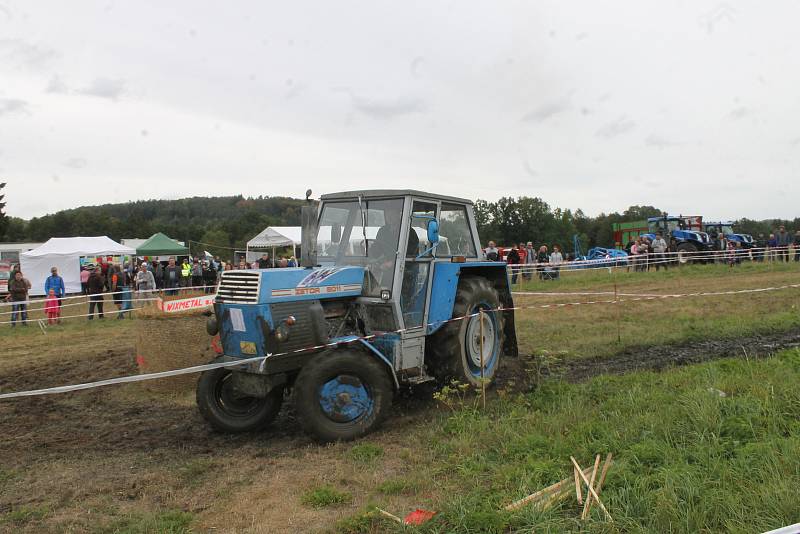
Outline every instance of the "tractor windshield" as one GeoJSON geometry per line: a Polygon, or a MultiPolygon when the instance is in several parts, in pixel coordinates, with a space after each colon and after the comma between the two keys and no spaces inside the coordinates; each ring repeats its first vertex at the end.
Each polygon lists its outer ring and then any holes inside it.
{"type": "Polygon", "coordinates": [[[660,230],[664,232],[666,236],[670,234],[675,230],[680,229],[681,225],[678,219],[666,219],[661,218],[649,221],[648,224],[650,233],[654,233],[660,230]]]}
{"type": "Polygon", "coordinates": [[[403,206],[403,198],[384,200],[359,200],[324,203],[321,211],[317,239],[318,261],[324,265],[363,265],[367,271],[366,295],[379,297],[381,289],[391,289],[398,246],[403,206]]]}

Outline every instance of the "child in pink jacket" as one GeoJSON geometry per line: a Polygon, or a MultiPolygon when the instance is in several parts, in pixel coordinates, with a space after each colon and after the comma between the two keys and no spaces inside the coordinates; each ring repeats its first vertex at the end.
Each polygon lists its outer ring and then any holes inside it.
{"type": "Polygon", "coordinates": [[[45,302],[45,306],[44,310],[47,316],[48,320],[48,324],[56,324],[60,319],[60,315],[58,299],[55,294],[55,290],[51,289],[50,290],[45,302]]]}

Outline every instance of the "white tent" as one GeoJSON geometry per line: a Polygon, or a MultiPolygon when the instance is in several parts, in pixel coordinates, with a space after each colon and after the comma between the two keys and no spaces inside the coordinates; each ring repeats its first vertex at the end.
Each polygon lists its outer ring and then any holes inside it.
{"type": "Polygon", "coordinates": [[[32,284],[31,295],[44,295],[44,283],[52,267],[57,267],[64,281],[66,293],[77,293],[81,291],[80,277],[81,257],[88,258],[115,256],[134,256],[136,252],[133,248],[118,243],[105,236],[92,237],[52,238],[37,248],[20,254],[20,264],[23,274],[32,284]]]}
{"type": "Polygon", "coordinates": [[[301,245],[301,227],[297,226],[272,226],[266,228],[256,236],[247,242],[247,253],[252,249],[272,249],[272,260],[274,265],[275,257],[275,248],[291,246],[293,250],[293,256],[296,256],[296,246],[301,245]]]}

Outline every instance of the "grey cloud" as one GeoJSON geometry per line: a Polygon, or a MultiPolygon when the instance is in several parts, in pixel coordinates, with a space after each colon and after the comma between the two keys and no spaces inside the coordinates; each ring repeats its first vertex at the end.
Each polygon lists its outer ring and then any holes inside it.
{"type": "Polygon", "coordinates": [[[57,52],[51,48],[34,44],[18,39],[0,39],[0,56],[4,61],[19,67],[38,69],[45,67],[49,62],[58,56],[57,52]]]}
{"type": "Polygon", "coordinates": [[[741,106],[734,109],[729,113],[728,117],[735,120],[741,119],[750,114],[750,110],[747,107],[741,106]]]}
{"type": "Polygon", "coordinates": [[[629,119],[625,116],[621,116],[615,120],[602,126],[602,127],[597,130],[596,136],[609,139],[617,137],[626,133],[634,129],[636,124],[633,120],[629,119]]]}
{"type": "Polygon", "coordinates": [[[77,93],[92,96],[113,100],[117,100],[125,91],[125,81],[121,79],[100,78],[96,78],[88,87],[78,90],[77,93]]]}
{"type": "Polygon", "coordinates": [[[538,123],[546,120],[569,109],[569,102],[553,102],[542,106],[524,115],[521,119],[524,122],[538,123]]]}
{"type": "Polygon", "coordinates": [[[376,119],[382,119],[387,120],[399,116],[417,113],[422,113],[426,110],[426,106],[423,100],[415,97],[400,97],[392,99],[374,99],[357,96],[349,89],[342,90],[349,94],[354,109],[361,113],[376,119]]]}
{"type": "Polygon", "coordinates": [[[681,144],[665,138],[657,134],[650,134],[645,140],[645,145],[656,148],[661,149],[678,146],[681,144]]]}
{"type": "Polygon", "coordinates": [[[727,3],[720,3],[711,10],[697,18],[699,23],[705,29],[708,34],[712,33],[717,25],[722,22],[733,22],[735,17],[736,9],[727,3]]]}
{"type": "Polygon", "coordinates": [[[78,157],[73,157],[64,162],[64,166],[75,169],[80,169],[84,168],[88,165],[88,161],[84,158],[78,157]]]}
{"type": "Polygon", "coordinates": [[[54,75],[50,80],[44,90],[48,93],[64,94],[68,92],[68,89],[66,85],[58,75],[54,75]]]}
{"type": "Polygon", "coordinates": [[[411,61],[410,66],[410,70],[412,77],[416,78],[420,78],[420,68],[424,62],[424,57],[418,56],[411,61]]]}
{"type": "Polygon", "coordinates": [[[20,99],[6,98],[0,98],[0,116],[13,114],[14,113],[28,113],[28,103],[25,101],[20,99]]]}

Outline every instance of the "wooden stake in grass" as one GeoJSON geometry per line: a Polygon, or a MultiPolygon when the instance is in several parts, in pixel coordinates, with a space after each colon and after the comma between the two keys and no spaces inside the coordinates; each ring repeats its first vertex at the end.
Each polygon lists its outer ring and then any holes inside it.
{"type": "Polygon", "coordinates": [[[583,504],[583,501],[581,489],[580,477],[578,473],[580,467],[574,467],[573,466],[576,497],[579,504],[583,504]]]}
{"type": "MultiPolygon", "coordinates": [[[[589,487],[593,489],[600,462],[600,454],[596,455],[594,466],[590,478],[589,487]]],[[[584,504],[584,507],[581,515],[581,519],[585,520],[588,515],[592,499],[592,498],[587,492],[587,498],[584,504]]]]}
{"type": "MultiPolygon", "coordinates": [[[[504,507],[505,511],[510,511],[518,509],[525,505],[539,500],[548,496],[554,499],[560,495],[562,491],[568,486],[571,481],[570,476],[543,489],[514,502],[504,507]]],[[[589,475],[589,468],[586,468],[585,474],[589,475]]],[[[549,501],[545,506],[552,505],[549,501]]]]}
{"type": "MultiPolygon", "coordinates": [[[[587,479],[585,474],[581,471],[578,471],[582,479],[587,485],[589,494],[596,500],[598,504],[605,514],[609,521],[614,522],[612,517],[604,505],[600,500],[599,497],[592,486],[589,484],[589,480],[587,479]]],[[[579,465],[575,459],[575,458],[571,456],[570,459],[575,466],[580,469],[579,465]]],[[[587,495],[587,499],[590,497],[587,495]]]]}
{"type": "Polygon", "coordinates": [[[483,324],[484,314],[482,307],[479,311],[480,343],[480,371],[481,387],[482,405],[484,412],[486,407],[485,389],[484,368],[484,322],[483,324]]]}
{"type": "Polygon", "coordinates": [[[382,515],[397,522],[402,524],[403,522],[404,521],[400,518],[382,509],[378,508],[377,507],[377,511],[382,515]]]}

